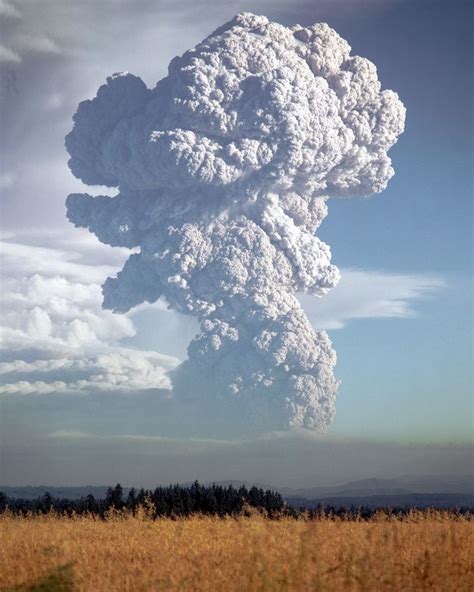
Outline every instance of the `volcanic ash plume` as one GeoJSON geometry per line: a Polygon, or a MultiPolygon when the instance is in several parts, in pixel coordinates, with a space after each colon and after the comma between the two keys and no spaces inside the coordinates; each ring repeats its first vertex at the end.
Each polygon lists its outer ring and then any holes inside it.
{"type": "Polygon", "coordinates": [[[362,196],[382,191],[394,173],[387,152],[403,130],[405,110],[396,93],[381,89],[374,64],[350,53],[350,45],[326,24],[288,28],[247,12],[236,16],[191,50],[171,61],[168,75],[150,91],[139,77],[126,73],[110,76],[92,101],[82,101],[74,118],[74,128],[66,139],[72,173],[86,183],[120,188],[117,197],[71,194],[67,200],[68,218],[77,226],[89,228],[102,242],[115,246],[137,248],[116,278],[108,278],[103,287],[104,307],[122,313],[145,301],[154,302],[162,295],[174,310],[198,316],[202,329],[188,347],[188,357],[172,375],[174,394],[233,410],[251,423],[277,428],[300,427],[322,430],[333,420],[338,383],[332,371],[337,358],[326,333],[313,330],[295,295],[299,291],[321,296],[338,283],[339,272],[330,262],[330,248],[314,235],[327,213],[326,201],[330,197],[362,196]]]}

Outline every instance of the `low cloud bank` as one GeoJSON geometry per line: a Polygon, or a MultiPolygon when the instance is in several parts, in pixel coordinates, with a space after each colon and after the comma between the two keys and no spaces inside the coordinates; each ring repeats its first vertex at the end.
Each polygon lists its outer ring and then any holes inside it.
{"type": "MultiPolygon", "coordinates": [[[[181,351],[181,360],[185,353],[185,343],[176,332],[183,324],[183,318],[160,301],[151,305],[144,305],[125,315],[115,315],[101,308],[101,284],[107,276],[118,270],[129,254],[128,250],[106,248],[86,232],[70,233],[47,231],[49,247],[44,247],[45,232],[30,232],[4,235],[0,248],[0,259],[3,273],[0,300],[2,311],[0,354],[0,395],[7,396],[35,394],[76,394],[123,393],[132,395],[145,390],[166,401],[162,412],[156,411],[156,422],[160,423],[159,415],[168,416],[170,383],[167,373],[179,364],[179,358],[169,355],[169,351],[181,351]]],[[[315,328],[339,328],[352,321],[363,318],[398,318],[415,316],[417,302],[439,290],[443,285],[441,278],[425,275],[394,274],[349,269],[343,271],[343,281],[323,300],[299,295],[306,314],[315,328]]],[[[175,428],[180,416],[193,433],[193,426],[184,417],[193,407],[201,412],[194,415],[196,433],[210,428],[205,414],[215,417],[212,411],[212,402],[174,401],[175,428]]]]}

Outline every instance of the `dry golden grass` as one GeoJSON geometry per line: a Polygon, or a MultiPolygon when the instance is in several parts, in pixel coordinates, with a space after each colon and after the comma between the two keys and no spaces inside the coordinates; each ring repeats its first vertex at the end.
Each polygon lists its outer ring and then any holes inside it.
{"type": "Polygon", "coordinates": [[[52,515],[22,518],[5,515],[0,517],[0,590],[59,592],[73,591],[116,592],[165,590],[170,591],[329,591],[390,591],[471,592],[474,588],[472,565],[472,522],[441,513],[414,514],[402,521],[380,517],[370,521],[337,521],[326,518],[316,521],[285,519],[272,521],[259,516],[223,519],[200,517],[176,520],[166,519],[150,521],[143,511],[140,516],[112,516],[107,522],[89,517],[66,518],[52,515]]]}

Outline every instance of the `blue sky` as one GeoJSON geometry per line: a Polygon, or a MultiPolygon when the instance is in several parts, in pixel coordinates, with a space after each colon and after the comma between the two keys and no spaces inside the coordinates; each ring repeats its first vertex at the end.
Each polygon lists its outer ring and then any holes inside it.
{"type": "Polygon", "coordinates": [[[382,433],[399,432],[401,437],[439,439],[468,438],[472,430],[472,349],[472,87],[470,38],[472,11],[465,2],[412,2],[394,4],[387,13],[377,17],[364,34],[351,37],[353,50],[372,57],[377,65],[381,80],[395,88],[407,107],[407,120],[405,133],[391,152],[397,173],[383,194],[373,199],[334,203],[319,235],[332,246],[333,258],[342,266],[358,266],[394,271],[435,273],[447,285],[434,297],[417,306],[418,318],[404,321],[361,321],[334,335],[343,385],[338,408],[339,418],[334,430],[367,429],[366,404],[370,406],[373,429],[382,433]],[[355,345],[374,361],[373,366],[365,369],[360,356],[353,351],[355,345]]]}
{"type": "MultiPolygon", "coordinates": [[[[318,317],[330,335],[338,355],[337,375],[342,381],[337,403],[337,417],[324,442],[297,435],[289,447],[288,474],[300,447],[303,454],[327,455],[332,442],[339,468],[316,467],[327,481],[343,481],[348,472],[341,442],[369,442],[384,452],[367,468],[365,447],[351,477],[417,471],[411,459],[433,457],[429,471],[468,471],[469,458],[452,445],[463,446],[472,439],[472,43],[472,6],[465,1],[381,0],[270,2],[153,2],[145,0],[80,4],[47,0],[42,8],[26,0],[0,3],[2,43],[0,57],[3,139],[0,177],[4,239],[3,316],[6,321],[3,363],[37,364],[35,372],[3,367],[5,391],[0,397],[0,481],[31,482],[41,478],[32,467],[40,467],[49,482],[75,481],[64,467],[68,462],[75,467],[76,483],[92,479],[100,483],[100,465],[86,468],[85,451],[104,448],[103,461],[119,470],[136,479],[151,466],[135,440],[130,445],[130,463],[122,466],[100,438],[129,435],[156,438],[139,446],[155,446],[165,427],[147,417],[145,398],[135,397],[134,410],[124,389],[115,394],[94,383],[103,363],[119,365],[112,379],[132,374],[134,389],[165,385],[161,370],[174,363],[167,355],[181,358],[198,325],[160,307],[136,312],[123,318],[100,313],[98,284],[120,266],[124,253],[101,246],[65,221],[64,198],[82,186],[67,170],[63,142],[79,99],[92,96],[108,74],[129,69],[151,85],[164,75],[169,59],[189,48],[238,11],[251,10],[287,25],[326,21],[351,43],[353,53],[374,61],[383,87],[397,90],[407,109],[406,131],[390,153],[396,173],[385,192],[371,199],[330,200],[329,213],[317,235],[332,247],[333,261],[344,273],[341,286],[308,313],[318,317]],[[101,351],[89,363],[94,370],[79,368],[63,351],[72,349],[85,359],[94,347],[101,351]],[[93,393],[77,392],[68,384],[82,379],[90,381],[93,393]],[[38,361],[56,361],[38,372],[38,361]],[[136,359],[132,350],[154,352],[136,359]]],[[[180,448],[186,440],[186,427],[165,435],[179,440],[180,453],[159,452],[159,465],[164,480],[178,478],[192,460],[180,448]]],[[[204,452],[195,463],[197,475],[212,475],[212,462],[221,469],[232,454],[220,451],[204,452]]],[[[262,464],[281,454],[281,437],[276,446],[257,444],[262,464]]],[[[239,463],[239,479],[258,473],[257,467],[239,463]]],[[[303,469],[286,480],[314,483],[303,469]]],[[[192,425],[193,418],[183,418],[183,426],[192,425]]]]}

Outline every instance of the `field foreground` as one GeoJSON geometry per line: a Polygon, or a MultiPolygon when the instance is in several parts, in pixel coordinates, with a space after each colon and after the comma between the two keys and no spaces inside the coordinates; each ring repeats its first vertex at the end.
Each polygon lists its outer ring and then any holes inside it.
{"type": "Polygon", "coordinates": [[[474,589],[472,565],[472,523],[468,519],[438,512],[413,514],[401,519],[380,516],[367,521],[336,520],[325,517],[317,520],[291,519],[271,520],[258,516],[220,519],[207,517],[149,520],[146,514],[115,516],[106,521],[90,517],[69,518],[51,515],[28,517],[0,516],[0,591],[40,592],[95,591],[148,592],[156,590],[177,591],[329,591],[394,591],[467,592],[474,589]]]}

